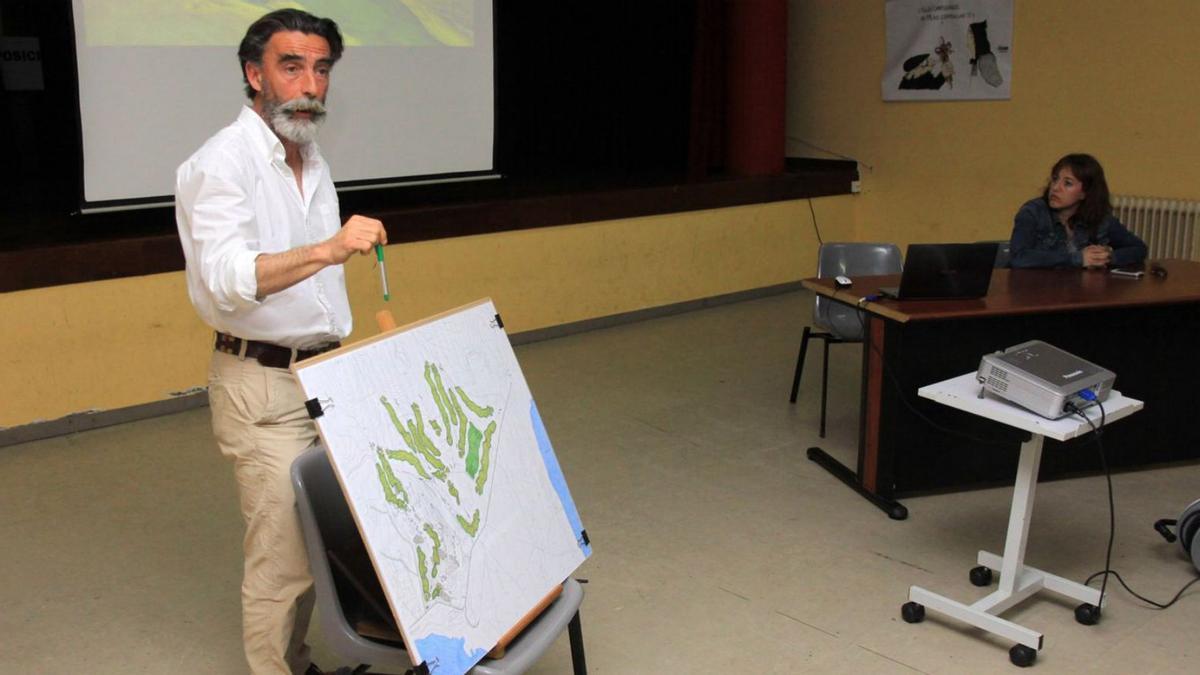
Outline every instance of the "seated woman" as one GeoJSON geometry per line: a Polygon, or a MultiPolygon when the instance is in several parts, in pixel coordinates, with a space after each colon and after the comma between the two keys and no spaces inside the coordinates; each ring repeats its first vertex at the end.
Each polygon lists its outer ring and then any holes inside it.
{"type": "Polygon", "coordinates": [[[1071,154],[1063,157],[1052,168],[1049,183],[1042,196],[1026,202],[1016,214],[1010,242],[1011,251],[1010,266],[1016,268],[1099,268],[1143,263],[1148,248],[1140,238],[1126,229],[1112,214],[1109,192],[1103,169],[1095,158],[1086,154],[1071,154]]]}

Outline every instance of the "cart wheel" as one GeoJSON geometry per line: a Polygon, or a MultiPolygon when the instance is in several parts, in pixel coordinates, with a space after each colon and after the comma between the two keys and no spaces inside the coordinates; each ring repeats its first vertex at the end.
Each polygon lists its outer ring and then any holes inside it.
{"type": "Polygon", "coordinates": [[[1101,614],[1100,609],[1096,606],[1089,603],[1084,603],[1076,607],[1075,612],[1075,618],[1078,623],[1089,626],[1094,625],[1100,620],[1101,614]]]}
{"type": "Polygon", "coordinates": [[[925,616],[925,607],[918,603],[910,601],[903,604],[901,610],[903,620],[908,623],[918,623],[924,620],[925,616]]]}
{"type": "Polygon", "coordinates": [[[1033,665],[1037,656],[1037,650],[1031,648],[1025,645],[1017,644],[1010,649],[1010,661],[1015,665],[1019,667],[1028,667],[1033,665]]]}
{"type": "Polygon", "coordinates": [[[993,574],[992,570],[984,566],[978,566],[971,569],[969,573],[970,582],[977,587],[984,587],[990,585],[993,580],[993,574]]]}

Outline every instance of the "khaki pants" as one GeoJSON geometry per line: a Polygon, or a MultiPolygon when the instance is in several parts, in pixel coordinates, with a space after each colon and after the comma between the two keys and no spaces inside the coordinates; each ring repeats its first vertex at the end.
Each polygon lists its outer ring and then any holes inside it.
{"type": "Polygon", "coordinates": [[[209,396],[214,434],[222,454],[233,461],[245,526],[242,595],[244,649],[251,671],[254,675],[301,673],[308,667],[308,648],[303,644],[312,610],[312,581],[301,534],[289,472],[293,459],[317,440],[316,426],[306,413],[301,387],[288,370],[264,367],[255,360],[214,351],[209,374],[209,396]]]}

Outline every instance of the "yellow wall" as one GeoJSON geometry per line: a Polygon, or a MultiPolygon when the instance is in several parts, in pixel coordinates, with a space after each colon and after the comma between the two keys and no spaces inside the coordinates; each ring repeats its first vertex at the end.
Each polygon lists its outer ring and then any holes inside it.
{"type": "Polygon", "coordinates": [[[1200,21],[1200,2],[1181,0],[1135,3],[1124,0],[1016,0],[1014,10],[1012,100],[1003,101],[925,102],[882,102],[879,84],[885,56],[884,0],[790,0],[789,9],[788,155],[824,156],[805,142],[860,160],[863,192],[853,203],[857,240],[922,241],[966,241],[1008,238],[1016,208],[1039,193],[1055,160],[1067,152],[1088,152],[1100,158],[1114,193],[1200,199],[1200,127],[1200,52],[1194,43],[1200,21]]]}
{"type": "MultiPolygon", "coordinates": [[[[796,201],[592,223],[389,246],[386,254],[393,301],[387,305],[401,325],[486,296],[492,297],[512,333],[787,282],[811,275],[815,268],[815,239],[807,202],[796,201]]],[[[171,393],[203,385],[212,336],[190,308],[182,272],[0,294],[0,388],[6,395],[0,410],[0,427],[19,425],[91,409],[106,410],[167,399],[171,393]]],[[[356,328],[351,341],[375,334],[374,312],[385,307],[372,257],[361,257],[348,264],[348,281],[356,328]]],[[[853,229],[851,197],[835,197],[813,200],[824,239],[848,238],[853,229]]]]}
{"type": "MultiPolygon", "coordinates": [[[[882,103],[879,80],[885,54],[883,0],[790,0],[788,155],[825,156],[794,138],[861,160],[862,195],[814,200],[825,240],[966,241],[1007,237],[1016,207],[1039,192],[1051,163],[1066,152],[1087,151],[1101,158],[1115,192],[1200,199],[1197,159],[1200,155],[1200,55],[1192,39],[1200,19],[1200,2],[1185,0],[1132,3],[1122,0],[1016,1],[1011,101],[932,103],[882,103]]],[[[487,295],[495,300],[513,333],[794,280],[814,272],[815,244],[806,202],[799,201],[441,240],[388,247],[389,270],[396,295],[390,307],[402,324],[487,295]]],[[[6,394],[0,409],[0,428],[90,409],[110,409],[165,399],[171,392],[202,385],[209,335],[188,306],[181,273],[0,294],[0,382],[6,394]]],[[[374,333],[373,312],[382,307],[376,275],[368,258],[349,267],[358,338],[374,333]]]]}

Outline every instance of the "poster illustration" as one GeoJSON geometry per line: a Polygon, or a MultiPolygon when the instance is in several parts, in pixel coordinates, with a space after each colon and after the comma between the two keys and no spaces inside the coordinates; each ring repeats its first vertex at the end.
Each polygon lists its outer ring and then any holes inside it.
{"type": "Polygon", "coordinates": [[[886,0],[886,62],[881,84],[882,96],[884,101],[926,101],[1011,99],[1013,0],[886,0]]]}

